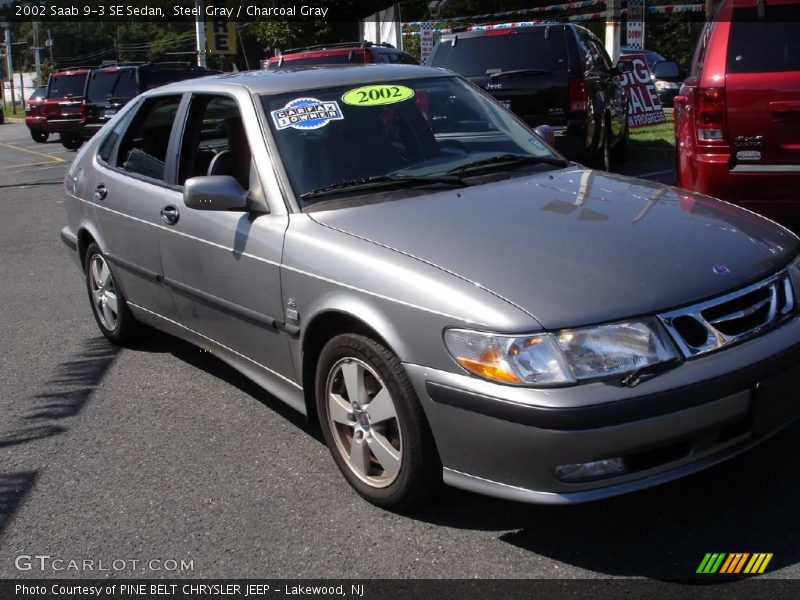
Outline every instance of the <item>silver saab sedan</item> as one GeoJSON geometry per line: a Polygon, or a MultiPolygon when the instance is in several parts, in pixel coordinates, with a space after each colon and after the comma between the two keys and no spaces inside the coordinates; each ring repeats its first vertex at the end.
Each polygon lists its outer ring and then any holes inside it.
{"type": "Polygon", "coordinates": [[[800,239],[764,218],[714,199],[653,183],[586,169],[563,159],[537,134],[476,87],[447,71],[413,66],[374,65],[242,73],[181,82],[138,96],[80,151],[65,178],[67,225],[60,234],[84,274],[91,307],[102,333],[114,344],[125,344],[144,323],[202,346],[320,425],[335,462],[352,487],[374,504],[403,508],[419,504],[445,484],[503,498],[542,503],[576,503],[624,493],[678,478],[729,458],[774,434],[798,416],[800,375],[800,239]]]}

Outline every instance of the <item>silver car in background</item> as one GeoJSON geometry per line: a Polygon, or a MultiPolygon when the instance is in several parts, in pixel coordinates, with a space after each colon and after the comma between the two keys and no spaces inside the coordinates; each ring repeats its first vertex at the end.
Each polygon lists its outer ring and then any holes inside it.
{"type": "Polygon", "coordinates": [[[597,499],[654,485],[700,470],[747,449],[789,424],[800,412],[796,392],[800,379],[800,239],[764,218],[710,198],[650,182],[590,170],[564,160],[512,114],[475,87],[448,71],[412,66],[369,65],[244,73],[180,82],[138,96],[80,151],[65,178],[67,222],[61,235],[84,274],[93,313],[104,336],[122,345],[145,323],[206,348],[319,425],[336,463],[352,487],[374,504],[403,508],[424,502],[445,483],[484,494],[538,503],[571,503],[597,499]]]}

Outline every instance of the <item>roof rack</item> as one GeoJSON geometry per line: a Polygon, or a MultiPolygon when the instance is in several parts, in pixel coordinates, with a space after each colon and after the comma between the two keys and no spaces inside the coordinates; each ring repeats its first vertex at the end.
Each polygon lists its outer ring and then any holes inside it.
{"type": "Polygon", "coordinates": [[[68,71],[81,70],[91,70],[97,68],[95,65],[88,66],[87,64],[82,66],[73,66],[60,68],[52,70],[51,73],[56,73],[68,71]]]}
{"type": "Polygon", "coordinates": [[[375,43],[367,41],[361,42],[356,41],[354,42],[344,42],[314,45],[289,49],[280,52],[279,56],[283,55],[309,51],[322,50],[345,48],[356,48],[379,47],[394,48],[394,46],[386,42],[380,43],[375,43]]]}

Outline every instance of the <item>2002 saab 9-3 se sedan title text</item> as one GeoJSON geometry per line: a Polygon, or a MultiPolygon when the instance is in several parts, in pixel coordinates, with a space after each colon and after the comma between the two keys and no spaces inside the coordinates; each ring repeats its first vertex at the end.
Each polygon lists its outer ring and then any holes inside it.
{"type": "Polygon", "coordinates": [[[203,346],[320,425],[334,460],[350,484],[371,503],[404,508],[427,500],[443,483],[499,497],[542,503],[576,503],[636,490],[695,472],[744,450],[789,424],[800,412],[795,391],[800,383],[800,241],[792,233],[754,214],[710,198],[661,185],[587,169],[564,160],[512,114],[471,84],[447,71],[414,66],[368,65],[243,73],[178,82],[138,96],[79,152],[65,179],[68,223],[61,233],[85,275],[89,300],[100,329],[113,343],[126,343],[142,322],[203,346]]]}

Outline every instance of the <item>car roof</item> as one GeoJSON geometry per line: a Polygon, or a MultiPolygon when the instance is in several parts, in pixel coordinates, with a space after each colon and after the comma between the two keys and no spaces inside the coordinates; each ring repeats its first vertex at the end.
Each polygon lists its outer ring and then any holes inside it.
{"type": "Polygon", "coordinates": [[[454,37],[463,38],[478,37],[498,35],[496,31],[514,31],[518,33],[523,33],[536,31],[545,28],[563,27],[564,28],[575,28],[580,26],[572,23],[565,23],[555,22],[553,23],[538,23],[511,25],[498,27],[493,24],[480,25],[475,27],[485,27],[481,29],[473,29],[455,30],[444,34],[438,39],[447,41],[454,37]]]}
{"type": "Polygon", "coordinates": [[[196,91],[211,84],[215,86],[224,85],[243,87],[256,94],[278,94],[296,91],[300,92],[322,88],[388,82],[409,79],[443,77],[454,77],[454,73],[443,69],[413,65],[379,64],[372,63],[355,65],[334,65],[287,67],[279,70],[255,70],[236,73],[210,76],[173,83],[157,88],[158,91],[196,91]]]}

